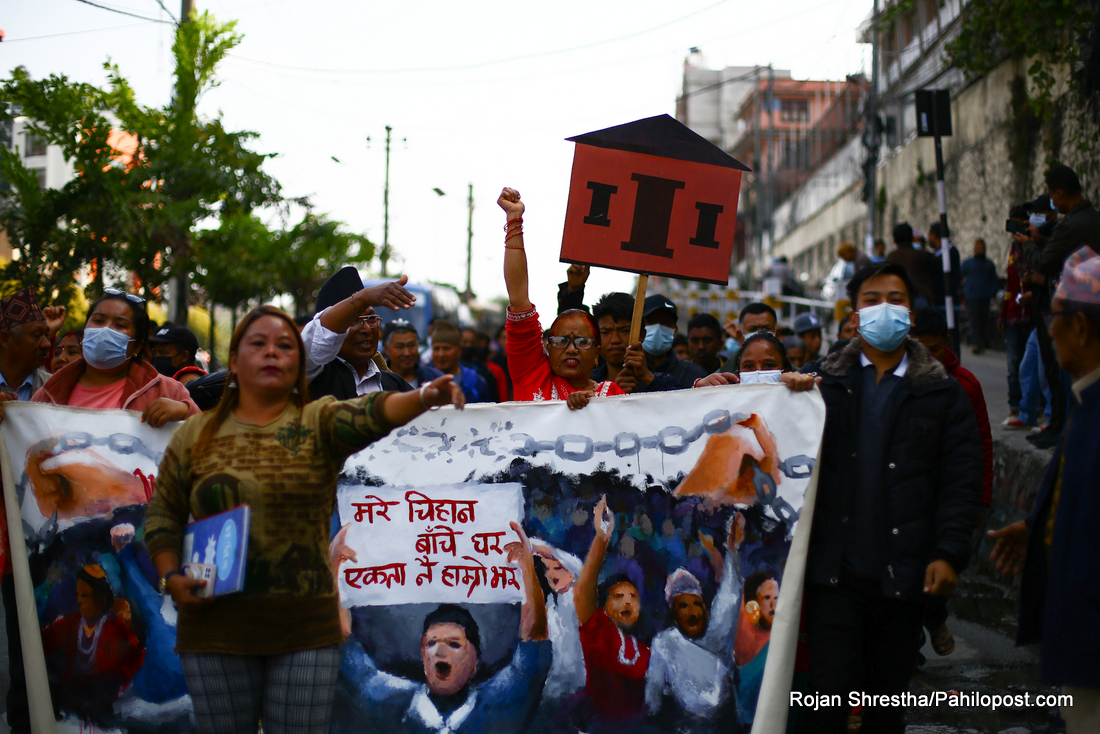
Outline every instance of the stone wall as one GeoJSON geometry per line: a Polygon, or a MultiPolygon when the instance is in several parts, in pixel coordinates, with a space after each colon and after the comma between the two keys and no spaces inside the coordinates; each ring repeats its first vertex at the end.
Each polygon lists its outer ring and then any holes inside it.
{"type": "MultiPolygon", "coordinates": [[[[1100,181],[1090,174],[1098,162],[1071,144],[1075,120],[1051,122],[1036,137],[1036,152],[1027,171],[1017,171],[1009,160],[1012,79],[1027,71],[1024,65],[1006,61],[999,68],[955,93],[952,104],[953,137],[943,139],[948,215],[953,240],[965,259],[972,253],[974,238],[982,237],[1000,273],[1004,273],[1010,241],[1003,227],[1010,206],[1044,193],[1043,177],[1052,157],[1080,172],[1087,196],[1100,194],[1100,181]]],[[[835,260],[835,246],[844,240],[862,244],[867,206],[858,200],[861,182],[854,176],[842,192],[819,209],[790,223],[774,244],[774,255],[786,255],[799,272],[808,272],[812,283],[817,283],[835,260]]],[[[878,224],[878,236],[890,243],[890,232],[895,224],[905,220],[922,231],[939,218],[935,182],[935,156],[933,139],[912,137],[888,155],[878,170],[878,186],[885,190],[885,207],[878,224]]],[[[1062,108],[1070,102],[1063,85],[1062,108]]]]}

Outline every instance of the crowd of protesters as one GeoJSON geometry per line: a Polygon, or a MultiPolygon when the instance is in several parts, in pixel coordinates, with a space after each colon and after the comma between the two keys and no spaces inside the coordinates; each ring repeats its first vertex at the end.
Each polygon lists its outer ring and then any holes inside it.
{"type": "MultiPolygon", "coordinates": [[[[326,731],[345,634],[327,559],[336,479],[344,458],[435,405],[510,401],[564,401],[572,411],[586,409],[594,398],[772,382],[794,391],[819,391],[827,409],[802,607],[809,691],[845,697],[851,691],[890,696],[908,691],[925,631],[940,656],[955,648],[945,604],[970,560],[973,536],[993,496],[992,432],[981,386],[953,352],[944,306],[947,295],[964,306],[974,353],[988,349],[999,278],[979,239],[966,261],[950,246],[950,279],[943,276],[945,232],[937,221],[923,238],[905,222],[893,228],[894,250],[877,243],[873,257],[842,246],[848,313],[834,326],[804,312],[785,325],[767,303],[750,303],[725,324],[706,312],[683,318],[672,299],[653,293],[642,304],[643,332],[631,341],[634,296],[612,291],[585,305],[587,266],[570,265],[548,327],[530,299],[521,195],[505,188],[497,201],[505,215],[504,280],[509,300],[505,324],[494,336],[437,318],[424,335],[400,316],[384,324],[374,308],[405,310],[415,303],[404,278],[368,288],[351,266],[335,273],[318,292],[315,315],[298,321],[271,305],[252,310],[233,331],[227,370],[208,375],[197,364],[198,340],[185,325],[152,326],[142,297],[110,288],[90,306],[83,328],[62,333],[63,307],[40,308],[30,288],[0,300],[0,399],[138,412],[153,427],[184,420],[165,454],[144,530],[162,588],[179,606],[178,645],[199,731],[303,731],[326,731]],[[287,588],[253,578],[242,596],[213,602],[198,595],[202,583],[179,573],[183,524],[263,495],[272,501],[270,513],[250,531],[264,547],[283,548],[290,538],[316,549],[318,562],[301,569],[287,588]],[[215,480],[235,487],[214,503],[201,488],[215,480]],[[282,450],[290,430],[298,438],[292,466],[282,450]],[[294,704],[281,699],[286,679],[300,692],[294,704]]],[[[380,673],[362,649],[351,658],[364,700],[387,710],[395,731],[416,731],[407,714],[418,706],[429,731],[520,731],[537,709],[544,722],[574,720],[568,706],[547,707],[515,682],[537,676],[549,690],[587,696],[585,731],[643,731],[671,707],[676,731],[733,731],[746,720],[737,705],[728,636],[739,625],[737,599],[753,590],[755,609],[774,609],[777,581],[741,579],[737,553],[744,518],[732,518],[723,554],[710,545],[719,592],[706,601],[696,570],[676,568],[663,587],[673,622],[648,641],[637,635],[640,582],[604,566],[616,519],[602,500],[593,511],[591,545],[572,554],[531,540],[518,525],[510,555],[523,569],[525,602],[516,658],[476,695],[467,687],[481,653],[477,625],[463,608],[443,605],[424,620],[424,651],[450,645],[444,676],[425,652],[426,698],[407,680],[383,696],[373,683],[380,673]],[[494,713],[495,697],[522,701],[522,715],[494,713]],[[556,650],[575,649],[583,666],[566,671],[556,650]],[[692,669],[717,671],[689,687],[676,679],[692,669]]],[[[1100,728],[1099,540],[1100,497],[1097,493],[1100,401],[1100,221],[1073,171],[1061,165],[1048,174],[1047,193],[1008,212],[1016,224],[998,321],[1005,334],[1011,413],[1004,428],[1031,428],[1044,411],[1048,421],[1032,442],[1057,449],[1029,519],[991,532],[1000,569],[1024,571],[1019,640],[1042,644],[1042,680],[1075,695],[1062,713],[1072,734],[1100,728]]],[[[11,574],[3,580],[12,680],[7,710],[12,729],[26,730],[26,704],[11,574]]],[[[824,706],[798,717],[803,731],[845,732],[851,712],[847,706],[824,706]]],[[[899,705],[863,709],[864,732],[902,732],[905,712],[899,705]]],[[[785,262],[775,263],[771,275],[797,286],[785,262]]]]}

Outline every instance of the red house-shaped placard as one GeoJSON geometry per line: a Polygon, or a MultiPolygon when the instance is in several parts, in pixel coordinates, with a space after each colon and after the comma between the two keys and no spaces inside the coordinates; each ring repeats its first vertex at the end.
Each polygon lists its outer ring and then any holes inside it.
{"type": "Polygon", "coordinates": [[[728,281],[741,174],[750,169],[666,114],[569,138],[576,144],[560,261],[593,265],[634,272],[675,277],[726,285],[728,281]]]}

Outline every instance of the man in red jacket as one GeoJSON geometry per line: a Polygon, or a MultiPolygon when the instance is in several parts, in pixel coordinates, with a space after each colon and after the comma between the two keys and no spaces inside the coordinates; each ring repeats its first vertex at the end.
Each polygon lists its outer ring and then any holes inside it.
{"type": "MultiPolygon", "coordinates": [[[[973,407],[983,448],[983,479],[981,501],[984,508],[989,508],[992,499],[993,457],[991,431],[985,399],[980,383],[972,372],[961,366],[957,356],[949,347],[949,334],[945,316],[935,309],[921,309],[916,312],[916,322],[910,330],[911,335],[924,345],[946,370],[964,389],[973,407]]],[[[941,656],[950,654],[954,648],[954,638],[947,626],[946,597],[936,597],[926,606],[925,625],[931,638],[933,649],[941,656]]],[[[979,516],[978,525],[982,523],[984,512],[979,516]]]]}

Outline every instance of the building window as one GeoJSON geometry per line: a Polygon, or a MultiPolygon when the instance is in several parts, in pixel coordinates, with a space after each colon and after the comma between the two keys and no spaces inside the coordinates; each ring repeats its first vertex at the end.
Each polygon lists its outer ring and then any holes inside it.
{"type": "Polygon", "coordinates": [[[935,24],[939,9],[939,0],[924,0],[925,16],[925,26],[929,26],[935,24]]]}
{"type": "Polygon", "coordinates": [[[25,132],[24,157],[29,157],[34,156],[45,155],[47,151],[47,141],[43,138],[34,135],[33,133],[25,132]]]}
{"type": "Polygon", "coordinates": [[[36,176],[39,189],[43,190],[47,188],[46,181],[46,168],[35,168],[34,171],[36,176]]]}
{"type": "Polygon", "coordinates": [[[903,49],[907,48],[917,34],[917,20],[915,11],[905,14],[901,21],[901,30],[902,36],[901,41],[901,46],[903,49]]]}
{"type": "Polygon", "coordinates": [[[782,99],[780,108],[781,116],[781,121],[788,122],[803,122],[808,121],[809,115],[808,100],[804,99],[782,99]]]}

